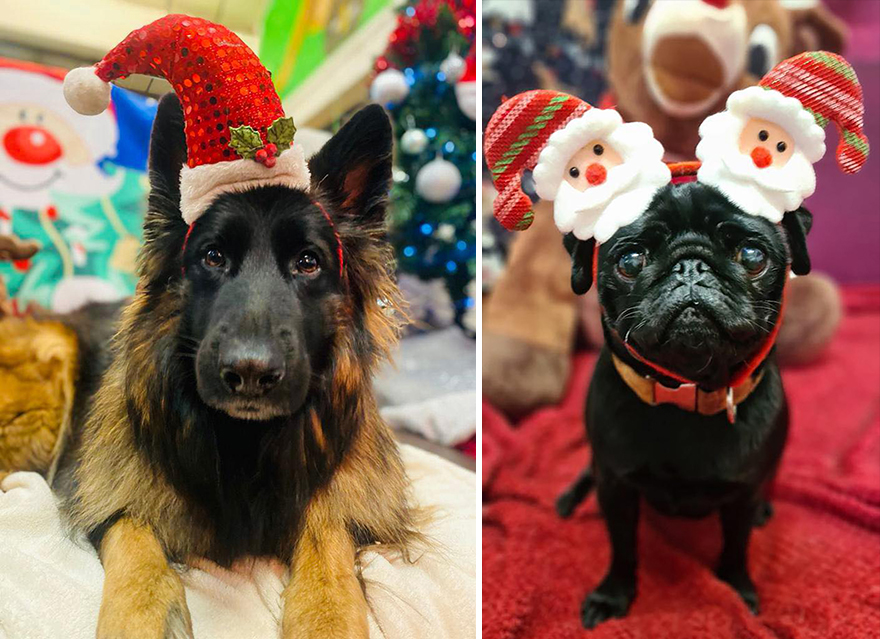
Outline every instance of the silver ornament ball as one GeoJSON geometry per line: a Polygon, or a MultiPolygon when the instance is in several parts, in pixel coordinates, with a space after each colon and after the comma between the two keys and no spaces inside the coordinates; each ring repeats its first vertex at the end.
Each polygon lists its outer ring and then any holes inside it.
{"type": "Polygon", "coordinates": [[[417,128],[408,129],[401,137],[401,148],[406,154],[415,155],[422,153],[427,147],[429,141],[426,133],[421,129],[417,128]]]}
{"type": "Polygon", "coordinates": [[[417,193],[426,200],[433,203],[441,203],[450,201],[457,195],[461,187],[462,179],[460,172],[454,164],[440,157],[426,164],[417,172],[415,185],[417,193]]]}
{"type": "Polygon", "coordinates": [[[370,88],[370,96],[372,101],[383,105],[390,104],[398,104],[404,100],[409,94],[409,86],[403,73],[396,69],[387,69],[376,76],[373,81],[370,88]]]}
{"type": "Polygon", "coordinates": [[[446,77],[446,82],[453,84],[457,82],[464,74],[466,69],[466,62],[459,54],[452,52],[440,63],[440,70],[446,77]]]}

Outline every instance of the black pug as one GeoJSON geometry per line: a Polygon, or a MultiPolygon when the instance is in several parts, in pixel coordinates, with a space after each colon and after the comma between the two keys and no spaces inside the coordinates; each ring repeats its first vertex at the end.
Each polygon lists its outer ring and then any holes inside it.
{"type": "MultiPolygon", "coordinates": [[[[743,212],[712,187],[696,182],[661,188],[645,214],[600,245],[596,278],[606,344],[598,359],[589,390],[586,409],[587,434],[592,447],[592,464],[557,501],[558,514],[567,518],[595,485],[612,546],[612,564],[600,585],[582,602],[581,623],[589,629],[609,618],[625,616],[636,593],[636,532],[641,498],[664,515],[698,518],[720,512],[724,543],[716,574],[732,586],[755,614],[758,610],[758,598],[747,568],[747,548],[752,527],[762,523],[772,514],[764,493],[777,468],[787,436],[788,410],[778,367],[771,351],[746,382],[751,393],[736,406],[733,424],[724,409],[710,416],[671,405],[643,401],[623,378],[649,377],[672,390],[680,383],[656,369],[696,382],[708,399],[727,398],[726,388],[744,364],[761,353],[778,319],[789,266],[798,275],[811,270],[805,241],[813,217],[803,208],[786,214],[781,226],[743,212]],[[652,369],[632,354],[630,348],[657,366],[652,369]]],[[[572,288],[581,295],[592,285],[594,241],[580,241],[570,235],[564,239],[573,261],[572,288]]]]}

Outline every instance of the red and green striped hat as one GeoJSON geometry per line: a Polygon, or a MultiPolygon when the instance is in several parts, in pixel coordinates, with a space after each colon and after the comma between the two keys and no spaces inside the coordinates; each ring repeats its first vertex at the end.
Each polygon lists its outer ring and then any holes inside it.
{"type": "Polygon", "coordinates": [[[869,152],[868,140],[863,131],[863,98],[860,83],[851,65],[841,56],[824,50],[803,53],[783,61],[766,74],[758,84],[762,88],[776,91],[784,96],[797,99],[805,110],[813,117],[815,125],[823,130],[830,120],[837,125],[841,137],[836,154],[839,166],[845,173],[856,173],[863,167],[869,152]]]}
{"type": "Polygon", "coordinates": [[[495,216],[507,230],[524,230],[530,226],[534,215],[530,198],[521,190],[522,171],[535,169],[539,156],[551,134],[563,128],[571,121],[592,108],[588,103],[567,94],[549,90],[535,90],[518,94],[502,103],[490,119],[484,135],[484,154],[498,193],[493,208],[495,216]]]}

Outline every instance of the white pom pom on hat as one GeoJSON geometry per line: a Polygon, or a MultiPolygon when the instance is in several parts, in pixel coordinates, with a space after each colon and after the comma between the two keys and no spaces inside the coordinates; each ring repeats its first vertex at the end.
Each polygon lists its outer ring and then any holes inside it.
{"type": "Polygon", "coordinates": [[[111,93],[110,84],[97,76],[95,67],[83,67],[73,69],[66,74],[63,83],[63,94],[68,104],[77,112],[84,115],[97,115],[103,112],[109,106],[111,93]]]}

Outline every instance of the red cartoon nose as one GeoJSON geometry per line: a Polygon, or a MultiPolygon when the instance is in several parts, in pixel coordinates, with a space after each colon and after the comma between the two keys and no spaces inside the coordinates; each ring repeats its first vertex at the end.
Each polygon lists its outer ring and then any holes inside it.
{"type": "Polygon", "coordinates": [[[587,167],[586,178],[589,184],[594,186],[599,185],[605,182],[607,176],[607,172],[604,166],[598,163],[593,163],[587,167]]]}
{"type": "Polygon", "coordinates": [[[772,164],[772,157],[769,151],[763,147],[758,146],[753,149],[750,155],[755,165],[759,168],[766,168],[772,164]]]}
{"type": "Polygon", "coordinates": [[[729,3],[729,0],[702,0],[707,4],[711,5],[719,9],[723,9],[727,7],[729,3]]]}
{"type": "Polygon", "coordinates": [[[47,164],[59,158],[62,154],[62,150],[56,139],[45,129],[32,126],[20,126],[10,129],[5,135],[3,141],[7,153],[14,159],[22,163],[31,164],[47,164]]]}

